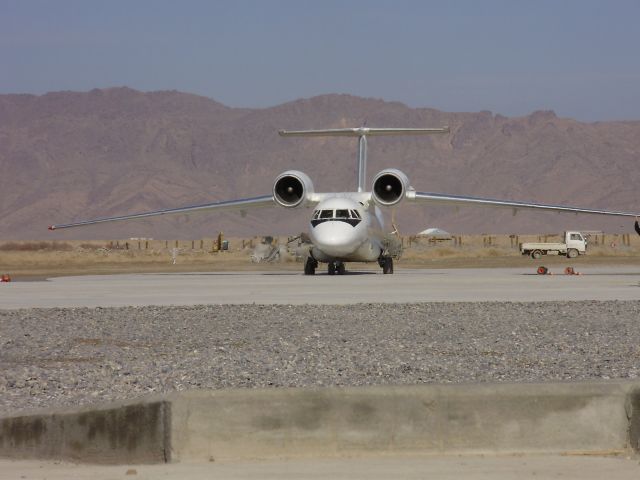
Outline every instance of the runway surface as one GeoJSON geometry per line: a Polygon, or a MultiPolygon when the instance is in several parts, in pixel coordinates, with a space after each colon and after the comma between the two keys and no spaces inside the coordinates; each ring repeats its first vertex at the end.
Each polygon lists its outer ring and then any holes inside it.
{"type": "Polygon", "coordinates": [[[536,275],[536,266],[529,268],[489,269],[451,269],[397,270],[393,276],[371,271],[351,272],[343,276],[322,274],[307,276],[297,272],[278,271],[140,274],[64,277],[35,282],[15,282],[0,284],[0,308],[7,309],[42,307],[73,307],[226,304],[325,304],[445,302],[476,301],[509,301],[640,300],[640,267],[578,267],[579,275],[565,275],[559,266],[555,275],[536,275]]]}
{"type": "Polygon", "coordinates": [[[273,479],[368,479],[387,479],[392,478],[415,479],[435,478],[443,480],[457,480],[461,478],[476,480],[509,480],[520,477],[543,479],[555,478],[589,480],[599,480],[603,478],[626,480],[637,479],[640,471],[637,460],[632,458],[595,457],[576,454],[571,456],[546,455],[510,456],[484,455],[480,456],[409,456],[393,457],[385,456],[342,459],[324,458],[310,459],[201,463],[176,463],[156,465],[125,465],[113,466],[72,464],[58,461],[12,460],[0,459],[0,478],[44,478],[44,472],[49,480],[69,480],[76,479],[111,480],[115,478],[152,479],[162,478],[168,480],[187,478],[193,480],[220,478],[234,480],[273,479]]]}

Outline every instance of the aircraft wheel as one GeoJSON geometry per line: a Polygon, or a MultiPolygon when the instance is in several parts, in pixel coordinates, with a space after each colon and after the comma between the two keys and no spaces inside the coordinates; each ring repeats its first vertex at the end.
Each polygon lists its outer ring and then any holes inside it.
{"type": "Polygon", "coordinates": [[[383,262],[382,269],[383,267],[383,274],[393,274],[394,271],[393,266],[393,261],[392,257],[384,257],[383,262]]]}
{"type": "Polygon", "coordinates": [[[305,275],[314,275],[317,267],[317,261],[311,257],[308,257],[305,263],[304,270],[305,275]]]}
{"type": "Polygon", "coordinates": [[[331,275],[335,275],[336,273],[336,266],[333,262],[328,264],[328,274],[331,275]]]}
{"type": "Polygon", "coordinates": [[[337,273],[340,275],[344,275],[346,272],[346,267],[344,263],[340,263],[337,268],[337,273]]]}

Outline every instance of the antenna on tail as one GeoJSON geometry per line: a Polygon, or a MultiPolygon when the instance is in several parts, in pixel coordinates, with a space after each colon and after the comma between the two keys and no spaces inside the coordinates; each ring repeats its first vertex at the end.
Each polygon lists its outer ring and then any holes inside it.
{"type": "Polygon", "coordinates": [[[319,136],[333,136],[358,137],[358,152],[357,175],[358,182],[357,191],[361,192],[365,191],[367,155],[367,136],[415,135],[449,133],[450,131],[449,127],[435,128],[376,128],[360,127],[358,128],[324,129],[316,130],[300,130],[296,131],[284,130],[279,131],[280,136],[305,136],[310,137],[319,136]]]}

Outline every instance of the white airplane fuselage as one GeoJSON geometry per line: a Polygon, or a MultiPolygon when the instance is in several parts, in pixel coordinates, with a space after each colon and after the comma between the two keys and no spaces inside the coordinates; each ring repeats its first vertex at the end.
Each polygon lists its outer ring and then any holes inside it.
{"type": "Polygon", "coordinates": [[[344,196],[329,197],[317,204],[309,224],[309,235],[313,245],[310,252],[312,257],[318,261],[327,263],[337,261],[373,262],[379,259],[383,251],[382,242],[382,226],[379,219],[370,212],[367,204],[348,197],[346,193],[344,196]]]}

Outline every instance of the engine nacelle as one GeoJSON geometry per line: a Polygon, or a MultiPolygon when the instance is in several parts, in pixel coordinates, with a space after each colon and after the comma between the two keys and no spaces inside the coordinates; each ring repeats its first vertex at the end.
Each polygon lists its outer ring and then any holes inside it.
{"type": "Polygon", "coordinates": [[[406,193],[410,186],[408,177],[401,171],[396,169],[385,169],[375,176],[373,181],[372,196],[375,203],[384,206],[392,206],[397,204],[404,200],[406,193]]]}
{"type": "Polygon", "coordinates": [[[311,179],[303,172],[293,170],[289,170],[279,175],[274,182],[273,193],[274,199],[280,205],[289,208],[303,207],[307,200],[314,192],[314,188],[311,179]]]}

